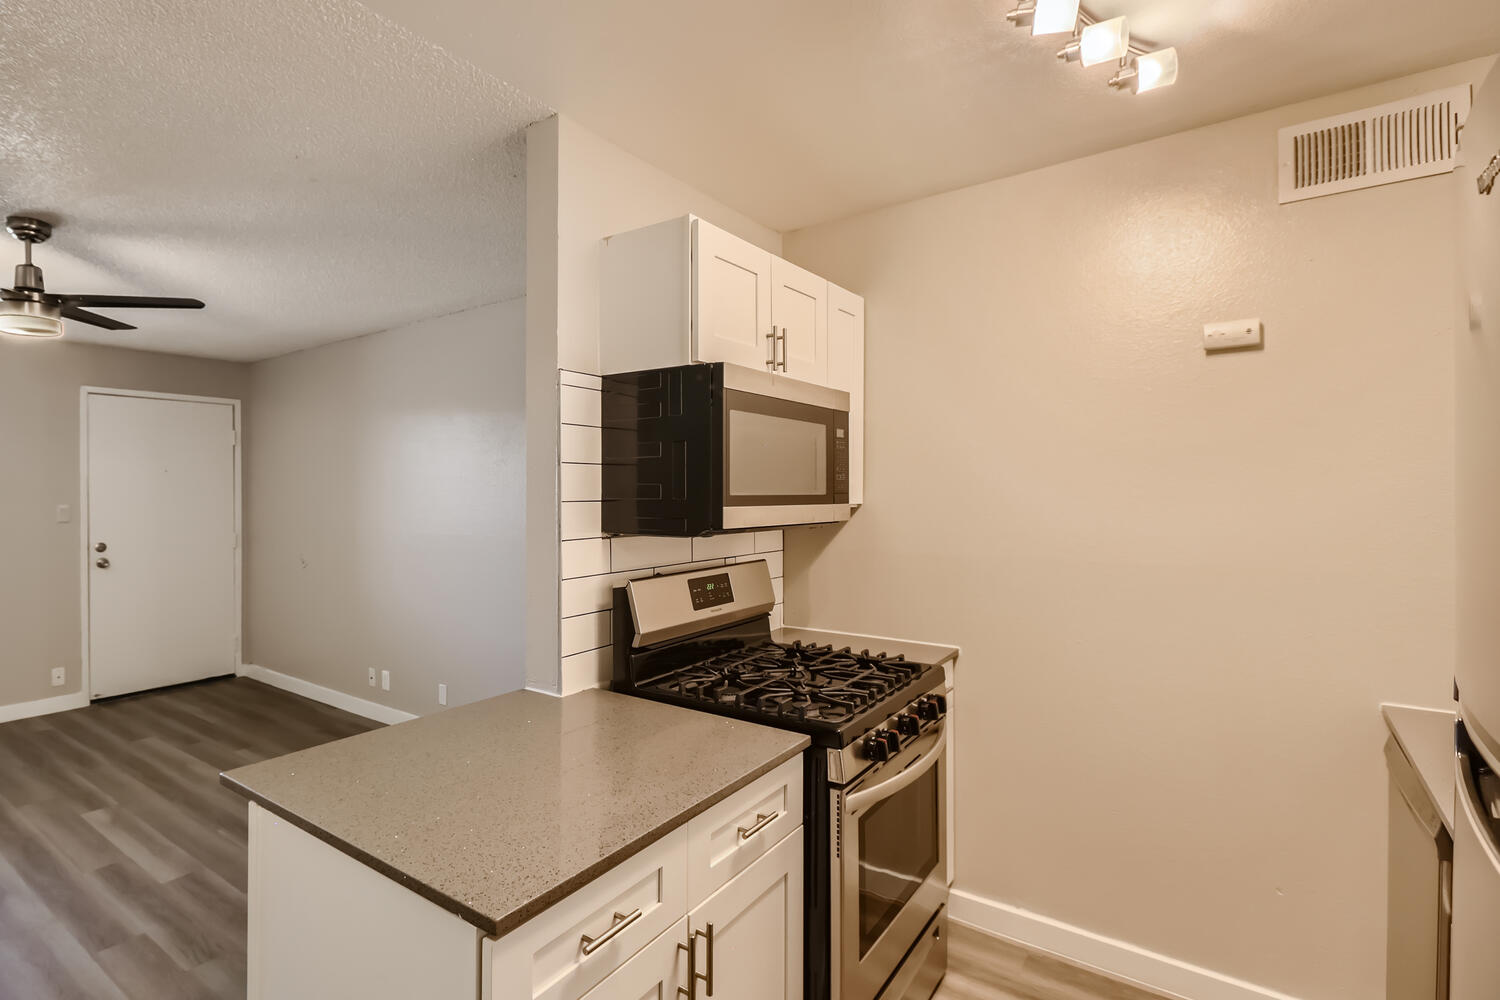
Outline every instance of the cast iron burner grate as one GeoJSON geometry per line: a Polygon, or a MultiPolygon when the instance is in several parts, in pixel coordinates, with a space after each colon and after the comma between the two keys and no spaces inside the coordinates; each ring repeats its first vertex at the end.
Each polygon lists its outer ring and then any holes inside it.
{"type": "Polygon", "coordinates": [[[830,645],[805,644],[799,641],[789,644],[770,642],[726,652],[664,674],[645,689],[666,692],[687,700],[790,720],[842,723],[881,702],[930,669],[929,665],[907,660],[901,655],[871,654],[867,648],[856,654],[848,647],[836,650],[830,645]]]}

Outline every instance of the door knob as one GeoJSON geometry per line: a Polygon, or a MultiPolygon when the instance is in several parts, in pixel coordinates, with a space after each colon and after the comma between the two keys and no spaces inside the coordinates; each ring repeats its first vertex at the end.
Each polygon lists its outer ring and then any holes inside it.
{"type": "Polygon", "coordinates": [[[96,562],[96,566],[101,569],[107,569],[110,565],[110,560],[107,558],[99,558],[96,562]]]}
{"type": "Polygon", "coordinates": [[[107,544],[101,541],[102,542],[96,542],[94,546],[94,550],[99,553],[107,552],[107,544]]]}

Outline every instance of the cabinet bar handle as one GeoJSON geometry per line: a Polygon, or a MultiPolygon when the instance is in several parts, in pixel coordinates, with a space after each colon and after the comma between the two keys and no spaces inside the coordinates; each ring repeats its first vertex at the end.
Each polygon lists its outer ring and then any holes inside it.
{"type": "Polygon", "coordinates": [[[710,997],[714,996],[714,924],[708,923],[705,931],[690,931],[687,944],[677,943],[677,950],[688,952],[689,978],[687,987],[677,987],[677,995],[686,997],[690,1000],[696,1000],[697,983],[701,980],[705,983],[705,996],[710,997]],[[707,975],[697,973],[697,940],[700,936],[705,938],[707,947],[707,975]]]}
{"type": "Polygon", "coordinates": [[[590,956],[641,917],[643,911],[638,907],[628,914],[614,913],[611,925],[603,934],[596,938],[581,934],[580,946],[583,956],[590,956]]]}
{"type": "Polygon", "coordinates": [[[787,363],[787,328],[781,327],[778,336],[781,348],[780,353],[781,354],[780,367],[783,372],[787,371],[788,364],[787,363]]]}
{"type": "Polygon", "coordinates": [[[771,351],[771,359],[766,362],[767,367],[774,372],[777,367],[777,344],[778,338],[773,325],[772,332],[766,335],[767,339],[770,343],[771,351]]]}
{"type": "Polygon", "coordinates": [[[738,827],[738,835],[740,840],[748,840],[782,815],[777,810],[768,815],[757,814],[756,822],[750,827],[738,827]]]}

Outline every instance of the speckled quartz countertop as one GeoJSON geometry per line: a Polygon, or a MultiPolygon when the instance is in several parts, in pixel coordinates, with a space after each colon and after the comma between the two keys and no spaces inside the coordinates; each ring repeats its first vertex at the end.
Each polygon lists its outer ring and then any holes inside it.
{"type": "Polygon", "coordinates": [[[1456,715],[1453,711],[1413,707],[1386,703],[1381,706],[1383,716],[1391,733],[1409,760],[1431,799],[1438,809],[1445,826],[1451,833],[1453,829],[1455,800],[1455,764],[1454,731],[1456,715]]]}
{"type": "Polygon", "coordinates": [[[804,735],[603,691],[587,691],[560,699],[530,692],[509,694],[227,772],[222,783],[492,935],[504,934],[751,781],[799,754],[810,742],[804,735]]]}

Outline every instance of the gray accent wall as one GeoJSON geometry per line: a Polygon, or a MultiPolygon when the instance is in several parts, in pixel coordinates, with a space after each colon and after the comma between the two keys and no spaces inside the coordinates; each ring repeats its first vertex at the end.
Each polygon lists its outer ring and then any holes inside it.
{"type": "Polygon", "coordinates": [[[249,365],[86,344],[72,341],[27,341],[0,336],[0,707],[79,693],[82,652],[80,573],[80,388],[86,385],[146,391],[245,399],[249,378],[249,365]],[[50,671],[64,666],[67,682],[61,687],[50,686],[50,671]],[[59,524],[56,509],[62,504],[72,509],[69,521],[59,524]]]}
{"type": "Polygon", "coordinates": [[[251,375],[252,407],[245,460],[246,662],[416,715],[438,710],[437,684],[446,683],[451,706],[524,687],[525,391],[524,299],[516,299],[258,363],[251,375]],[[366,684],[371,668],[392,672],[391,691],[366,684]]]}

